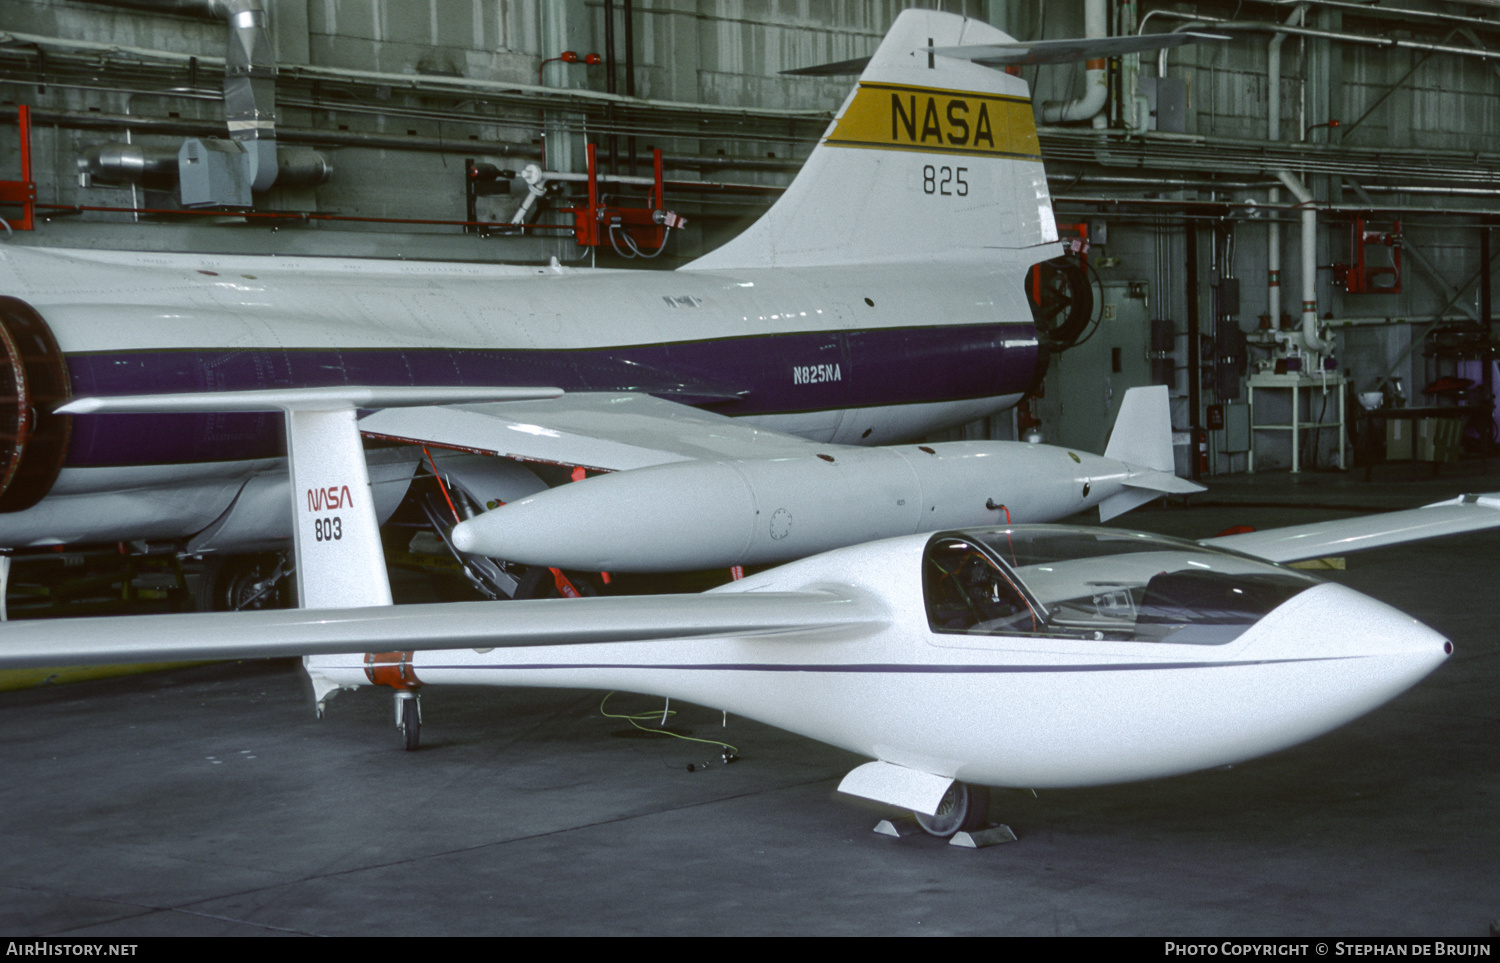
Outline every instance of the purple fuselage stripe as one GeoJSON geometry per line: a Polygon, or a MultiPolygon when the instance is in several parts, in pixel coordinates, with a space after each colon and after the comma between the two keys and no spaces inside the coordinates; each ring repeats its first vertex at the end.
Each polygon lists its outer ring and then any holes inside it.
{"type": "Polygon", "coordinates": [[[1129,663],[1025,665],[1005,664],[928,665],[920,664],[817,664],[742,663],[662,664],[599,663],[591,664],[544,663],[505,665],[418,665],[414,668],[420,672],[439,670],[591,670],[608,669],[627,670],[845,673],[922,674],[1031,674],[1233,668],[1241,667],[1344,660],[1355,656],[1320,657],[1214,662],[1129,663]]]}
{"type": "MultiPolygon", "coordinates": [[[[1032,325],[962,325],[805,333],[580,350],[374,349],[230,349],[152,350],[71,354],[67,359],[74,397],[336,385],[498,386],[554,386],[569,391],[640,391],[734,416],[957,401],[1018,393],[1029,387],[1038,359],[1032,325]],[[814,380],[797,375],[815,367],[820,373],[814,380]]],[[[99,415],[74,417],[67,465],[72,467],[161,464],[275,457],[284,453],[281,414],[99,415]]]]}

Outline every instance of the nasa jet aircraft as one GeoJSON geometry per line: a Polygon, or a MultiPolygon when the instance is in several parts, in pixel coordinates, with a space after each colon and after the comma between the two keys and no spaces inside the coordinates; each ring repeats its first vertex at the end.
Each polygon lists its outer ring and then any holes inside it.
{"type": "MultiPolygon", "coordinates": [[[[991,26],[958,16],[914,9],[900,15],[802,170],[775,205],[741,236],[673,273],[309,258],[68,251],[0,245],[0,372],[11,379],[0,453],[0,548],[127,542],[221,557],[279,549],[291,528],[280,424],[270,413],[171,409],[125,414],[57,406],[71,398],[351,386],[556,387],[566,396],[515,403],[436,404],[380,410],[363,419],[378,518],[396,509],[427,446],[449,452],[435,467],[453,500],[438,530],[458,544],[472,579],[494,595],[513,595],[517,580],[506,565],[481,565],[485,557],[596,571],[669,570],[779,561],[872,538],[948,526],[1051,520],[1097,504],[1106,518],[1162,493],[1195,490],[1173,476],[1165,415],[1131,413],[1106,459],[1000,442],[891,446],[1010,407],[1038,381],[1044,351],[1022,285],[1030,268],[1057,253],[1054,220],[1025,82],[983,64],[1080,54],[1078,45],[1018,44],[991,26]],[[523,465],[536,461],[616,473],[551,490],[523,465]]],[[[1191,37],[1111,39],[1150,47],[1191,37]]]]}
{"type": "Polygon", "coordinates": [[[1448,641],[1408,616],[1350,589],[1272,563],[1500,525],[1500,492],[1407,511],[1192,542],[1106,528],[1013,525],[913,535],[832,550],[700,594],[392,605],[355,409],[430,405],[465,399],[464,389],[371,388],[297,389],[79,400],[76,409],[101,411],[284,410],[292,473],[300,610],[9,622],[0,626],[0,667],[303,655],[321,710],[333,692],[371,685],[392,687],[407,749],[418,744],[420,687],[447,684],[608,688],[683,699],[744,715],[870,757],[842,780],[841,791],[911,810],[926,831],[973,844],[986,816],[986,786],[1065,787],[1154,778],[1252,758],[1327,732],[1389,700],[1428,674],[1452,652],[1448,641]]]}

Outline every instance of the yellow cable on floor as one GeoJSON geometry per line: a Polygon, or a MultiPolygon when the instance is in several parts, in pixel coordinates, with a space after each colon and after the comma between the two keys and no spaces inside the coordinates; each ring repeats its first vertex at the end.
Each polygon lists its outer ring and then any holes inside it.
{"type": "Polygon", "coordinates": [[[718,746],[734,755],[738,754],[738,748],[722,741],[711,740],[679,734],[665,729],[643,726],[636,720],[656,718],[660,714],[664,723],[667,716],[676,715],[676,710],[670,710],[660,713],[654,711],[632,714],[619,714],[607,712],[604,707],[608,700],[616,693],[612,691],[605,695],[600,704],[599,711],[603,717],[628,720],[634,727],[642,731],[666,735],[686,741],[703,743],[718,746]]]}

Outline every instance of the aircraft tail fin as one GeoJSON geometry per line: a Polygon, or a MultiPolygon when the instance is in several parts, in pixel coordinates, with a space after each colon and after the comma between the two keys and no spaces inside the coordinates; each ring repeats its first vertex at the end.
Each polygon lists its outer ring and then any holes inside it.
{"type": "Polygon", "coordinates": [[[1131,471],[1123,481],[1125,488],[1101,502],[1099,508],[1101,521],[1107,521],[1164,494],[1186,494],[1205,490],[1202,486],[1176,475],[1168,390],[1165,385],[1130,388],[1125,395],[1105,452],[1105,457],[1123,463],[1131,471]]]}
{"type": "Polygon", "coordinates": [[[1175,471],[1168,389],[1164,384],[1127,389],[1103,456],[1135,467],[1170,473],[1175,471]]]}
{"type": "Polygon", "coordinates": [[[1027,84],[1018,77],[931,48],[1012,43],[1010,36],[981,21],[929,10],[906,10],[900,14],[806,163],[777,203],[742,235],[684,267],[689,270],[848,264],[913,259],[915,250],[933,258],[981,248],[1029,248],[1058,240],[1027,84]]]}

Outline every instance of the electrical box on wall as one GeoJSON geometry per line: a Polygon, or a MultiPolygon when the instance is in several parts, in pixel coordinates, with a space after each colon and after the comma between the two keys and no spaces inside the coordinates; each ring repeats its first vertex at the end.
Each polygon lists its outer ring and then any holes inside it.
{"type": "Polygon", "coordinates": [[[1223,433],[1219,441],[1218,449],[1222,454],[1245,453],[1250,449],[1249,405],[1243,403],[1222,405],[1223,433]]]}
{"type": "Polygon", "coordinates": [[[1227,318],[1216,322],[1214,344],[1214,389],[1216,397],[1223,402],[1240,398],[1242,380],[1246,372],[1248,348],[1246,335],[1235,320],[1227,318]]]}
{"type": "Polygon", "coordinates": [[[1150,113],[1149,129],[1182,134],[1186,131],[1187,107],[1187,87],[1183,80],[1176,78],[1163,78],[1143,76],[1138,78],[1138,90],[1148,101],[1150,113]]]}
{"type": "Polygon", "coordinates": [[[1240,279],[1233,277],[1226,277],[1218,281],[1214,288],[1215,315],[1221,317],[1227,315],[1238,315],[1240,311],[1240,279]]]}

